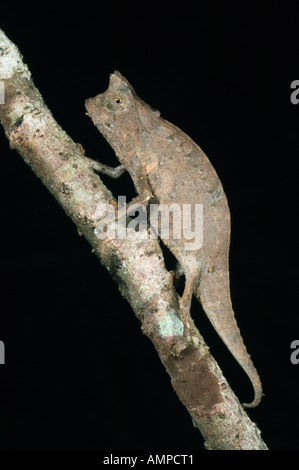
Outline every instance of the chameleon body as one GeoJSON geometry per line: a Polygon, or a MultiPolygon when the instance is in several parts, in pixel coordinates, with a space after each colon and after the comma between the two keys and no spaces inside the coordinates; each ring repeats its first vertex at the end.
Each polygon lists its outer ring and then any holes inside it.
{"type": "MultiPolygon", "coordinates": [[[[247,352],[235,319],[230,296],[228,259],[230,239],[230,213],[225,193],[215,170],[205,154],[195,142],[177,127],[160,117],[160,113],[145,103],[137,96],[129,82],[118,71],[110,75],[110,82],[107,91],[85,102],[87,113],[114,150],[121,164],[116,170],[116,177],[124,170],[128,171],[134,183],[138,195],[134,202],[144,202],[153,197],[160,204],[194,204],[199,203],[203,204],[203,244],[199,250],[185,250],[186,239],[162,239],[178,260],[185,274],[185,288],[180,303],[187,325],[190,312],[191,299],[193,294],[197,297],[213,326],[230,351],[250,378],[255,392],[254,401],[243,406],[253,407],[258,405],[262,396],[262,388],[258,374],[247,352]]],[[[106,172],[104,166],[99,170],[106,172]]]]}

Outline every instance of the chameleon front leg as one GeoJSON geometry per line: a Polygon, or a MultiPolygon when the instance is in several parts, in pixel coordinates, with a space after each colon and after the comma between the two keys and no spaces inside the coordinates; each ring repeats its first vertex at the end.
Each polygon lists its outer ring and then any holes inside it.
{"type": "MultiPolygon", "coordinates": [[[[137,185],[137,189],[139,194],[128,203],[123,215],[125,215],[125,211],[129,216],[129,213],[137,210],[137,206],[144,205],[146,206],[151,198],[153,197],[151,189],[147,181],[147,177],[140,177],[137,185]]],[[[111,177],[117,179],[127,170],[122,164],[116,167],[111,167],[99,162],[85,156],[85,158],[88,163],[93,170],[102,173],[111,177]]],[[[120,217],[122,214],[120,212],[120,217]]]]}
{"type": "Polygon", "coordinates": [[[85,157],[86,160],[89,164],[92,169],[98,172],[100,172],[109,176],[116,179],[120,177],[126,170],[124,166],[121,164],[118,166],[114,168],[99,162],[87,157],[85,157]]]}

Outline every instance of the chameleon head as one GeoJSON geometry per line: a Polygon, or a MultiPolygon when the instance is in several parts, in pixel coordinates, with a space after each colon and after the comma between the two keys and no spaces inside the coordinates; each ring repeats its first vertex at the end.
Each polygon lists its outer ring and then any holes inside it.
{"type": "Polygon", "coordinates": [[[115,71],[110,77],[109,87],[107,91],[85,101],[85,105],[87,113],[102,134],[116,151],[121,149],[122,151],[126,148],[130,147],[130,142],[134,136],[136,146],[136,139],[140,131],[150,127],[153,119],[159,117],[159,112],[154,110],[138,98],[130,84],[119,72],[115,71]]]}

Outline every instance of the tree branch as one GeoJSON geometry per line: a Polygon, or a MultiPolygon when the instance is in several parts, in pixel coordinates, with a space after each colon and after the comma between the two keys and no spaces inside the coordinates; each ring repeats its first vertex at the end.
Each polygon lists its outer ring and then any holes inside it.
{"type": "Polygon", "coordinates": [[[91,245],[95,253],[117,283],[122,294],[130,303],[141,324],[142,331],[151,339],[170,377],[174,389],[190,414],[194,424],[204,436],[206,449],[267,449],[256,426],[252,423],[226,381],[197,329],[192,325],[191,342],[181,355],[176,354],[186,340],[184,326],[179,308],[178,297],[173,287],[172,277],[165,268],[163,257],[158,241],[149,239],[143,240],[132,228],[125,239],[115,239],[108,234],[104,240],[99,240],[93,232],[101,216],[99,212],[99,204],[106,204],[113,201],[113,197],[94,170],[95,166],[85,157],[80,149],[57,124],[31,79],[30,73],[16,47],[0,29],[0,79],[5,87],[5,104],[0,105],[0,118],[11,147],[15,149],[43,182],[91,245]]]}

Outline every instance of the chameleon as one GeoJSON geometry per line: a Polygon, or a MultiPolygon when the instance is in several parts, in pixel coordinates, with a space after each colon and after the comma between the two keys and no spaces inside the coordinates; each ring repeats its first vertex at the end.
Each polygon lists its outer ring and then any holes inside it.
{"type": "Polygon", "coordinates": [[[201,148],[187,135],[177,127],[160,116],[160,112],[152,108],[138,97],[130,83],[116,70],[110,77],[109,86],[105,92],[86,100],[85,105],[89,117],[114,150],[120,164],[115,168],[96,162],[95,169],[116,178],[128,170],[136,189],[137,197],[133,199],[134,203],[147,203],[154,198],[160,204],[171,204],[176,203],[180,205],[201,203],[203,207],[203,243],[199,249],[186,250],[184,237],[176,239],[172,237],[161,239],[175,256],[185,276],[185,285],[183,294],[180,299],[180,305],[187,327],[190,327],[190,308],[193,295],[198,299],[215,330],[250,379],[254,392],[253,402],[242,404],[247,407],[256,407],[262,398],[262,385],[257,371],[246,349],[234,316],[230,294],[229,275],[229,251],[231,226],[229,205],[220,180],[214,168],[201,148]]]}

